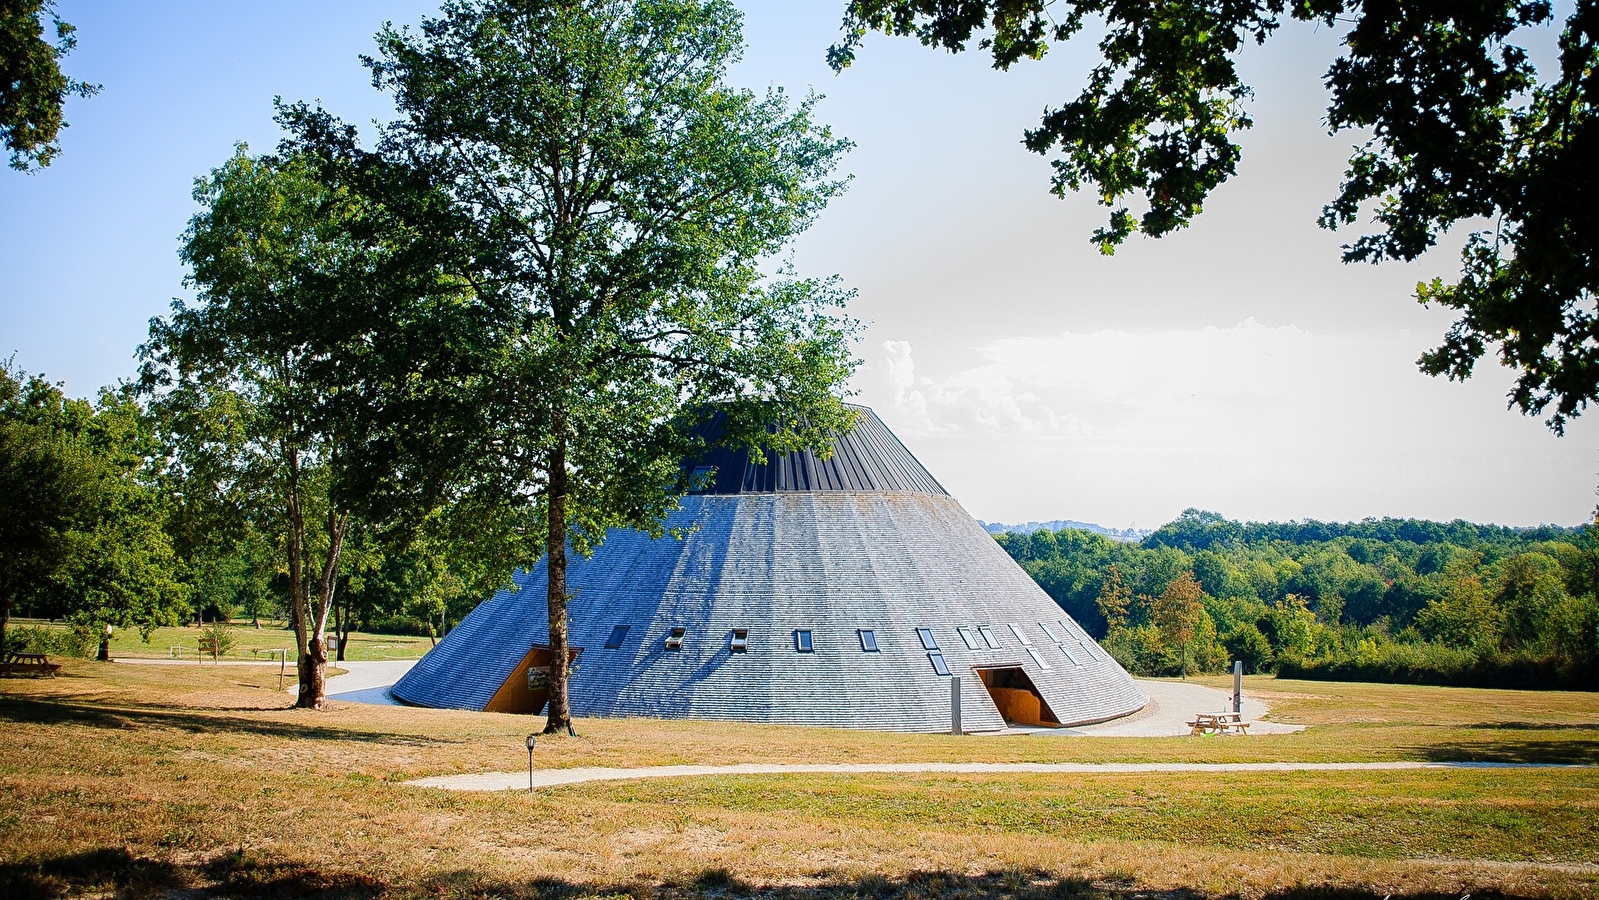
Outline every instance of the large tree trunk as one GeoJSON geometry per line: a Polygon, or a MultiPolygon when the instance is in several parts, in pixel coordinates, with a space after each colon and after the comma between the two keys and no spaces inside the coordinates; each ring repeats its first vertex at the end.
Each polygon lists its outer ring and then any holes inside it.
{"type": "Polygon", "coordinates": [[[545,733],[550,734],[570,730],[571,724],[568,696],[568,648],[566,570],[566,503],[568,488],[564,423],[561,417],[555,417],[556,439],[551,451],[548,490],[548,520],[546,549],[548,584],[547,596],[550,654],[548,681],[548,709],[545,733]]]}
{"type": "MultiPolygon", "coordinates": [[[[312,663],[312,638],[307,607],[304,574],[304,522],[299,493],[297,457],[291,452],[288,456],[289,479],[285,491],[285,503],[288,520],[288,532],[285,543],[288,573],[290,617],[296,640],[299,693],[295,706],[313,708],[319,704],[322,690],[320,667],[312,663]]],[[[325,663],[325,652],[317,640],[318,649],[325,663]]]]}
{"type": "Polygon", "coordinates": [[[347,591],[345,597],[340,599],[334,606],[335,614],[334,632],[337,646],[336,653],[336,660],[341,662],[345,660],[348,629],[347,624],[348,610],[347,591]]]}
{"type": "Polygon", "coordinates": [[[300,692],[296,707],[321,710],[325,701],[325,682],[328,657],[326,642],[327,621],[335,599],[337,572],[342,546],[348,523],[347,514],[340,513],[330,506],[327,524],[329,543],[327,554],[318,583],[314,607],[307,603],[304,611],[309,617],[306,652],[302,654],[299,670],[300,678],[300,692]]]}
{"type": "Polygon", "coordinates": [[[300,655],[297,666],[299,685],[299,695],[295,707],[310,709],[321,709],[325,698],[325,672],[328,659],[324,639],[318,635],[308,640],[306,648],[300,655]]]}

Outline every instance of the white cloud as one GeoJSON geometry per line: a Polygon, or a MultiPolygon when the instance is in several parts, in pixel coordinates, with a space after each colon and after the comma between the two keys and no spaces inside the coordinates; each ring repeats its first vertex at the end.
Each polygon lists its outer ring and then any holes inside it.
{"type": "Polygon", "coordinates": [[[1576,434],[1557,440],[1537,421],[1504,410],[1508,373],[1489,365],[1465,386],[1429,378],[1414,367],[1426,339],[1406,334],[1359,336],[1317,334],[1294,326],[1267,327],[1249,318],[1235,326],[1139,334],[1118,330],[1009,338],[975,346],[972,365],[939,370],[914,357],[909,341],[887,340],[859,376],[860,393],[977,515],[1000,520],[1095,517],[1107,525],[1158,524],[1188,506],[1204,506],[1241,518],[1359,518],[1369,515],[1410,515],[1512,522],[1581,521],[1592,512],[1595,462],[1591,442],[1576,434]]]}

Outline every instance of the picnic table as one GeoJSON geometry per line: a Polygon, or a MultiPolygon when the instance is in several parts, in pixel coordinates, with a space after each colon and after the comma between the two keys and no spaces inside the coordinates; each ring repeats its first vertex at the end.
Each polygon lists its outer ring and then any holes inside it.
{"type": "Polygon", "coordinates": [[[1220,713],[1198,713],[1193,721],[1187,723],[1191,729],[1191,734],[1195,736],[1206,734],[1246,734],[1250,723],[1242,720],[1241,714],[1236,712],[1222,712],[1220,713]]]}
{"type": "Polygon", "coordinates": [[[0,673],[7,674],[46,675],[56,675],[61,665],[50,663],[46,654],[27,652],[14,652],[6,654],[4,663],[0,665],[0,673]]]}

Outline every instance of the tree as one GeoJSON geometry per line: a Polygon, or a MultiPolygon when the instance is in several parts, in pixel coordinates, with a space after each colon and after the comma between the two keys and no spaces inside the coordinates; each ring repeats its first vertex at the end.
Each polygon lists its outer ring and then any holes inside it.
{"type": "Polygon", "coordinates": [[[1222,643],[1232,658],[1243,663],[1246,673],[1258,673],[1271,662],[1272,655],[1270,643],[1255,623],[1246,623],[1237,627],[1224,638],[1222,643]]]}
{"type": "Polygon", "coordinates": [[[1151,624],[1158,628],[1167,643],[1178,648],[1181,658],[1181,677],[1186,678],[1191,647],[1206,614],[1201,601],[1202,589],[1191,572],[1184,572],[1171,582],[1151,607],[1151,624]]]}
{"type": "Polygon", "coordinates": [[[1097,599],[1097,606],[1107,625],[1107,630],[1114,630],[1127,624],[1132,597],[1131,592],[1123,583],[1119,568],[1113,563],[1108,569],[1097,599]]]}
{"type": "Polygon", "coordinates": [[[31,166],[47,167],[59,151],[57,140],[60,129],[67,127],[62,114],[62,106],[69,94],[87,98],[98,92],[101,87],[68,78],[60,71],[59,62],[76,46],[75,27],[55,16],[53,0],[0,0],[0,139],[10,153],[9,166],[20,171],[28,171],[31,166]],[[56,35],[55,45],[45,39],[42,17],[48,15],[56,35]]]}
{"type": "MultiPolygon", "coordinates": [[[[327,620],[339,585],[345,539],[356,524],[401,534],[440,505],[463,451],[474,388],[471,362],[481,357],[464,325],[475,310],[465,284],[440,274],[433,235],[451,233],[448,224],[425,218],[432,194],[402,167],[388,167],[355,151],[352,132],[318,131],[318,155],[287,146],[285,155],[253,157],[242,144],[227,163],[196,183],[195,198],[202,208],[185,233],[181,254],[197,292],[195,303],[176,302],[170,318],[153,320],[144,358],[144,387],[154,395],[183,481],[209,490],[196,504],[216,503],[218,519],[252,515],[251,525],[275,536],[287,578],[289,612],[299,652],[299,707],[320,708],[324,698],[327,620]]],[[[327,124],[302,108],[287,108],[283,120],[327,124]]]]}
{"type": "Polygon", "coordinates": [[[71,532],[91,514],[93,493],[85,456],[65,435],[37,421],[41,399],[48,404],[55,389],[41,378],[14,371],[8,361],[0,370],[0,486],[0,544],[6,548],[0,556],[0,647],[4,647],[5,628],[18,600],[36,592],[71,558],[74,546],[71,532]]]}
{"type": "Polygon", "coordinates": [[[1502,363],[1520,373],[1509,399],[1526,414],[1549,412],[1548,424],[1557,433],[1599,395],[1599,310],[1598,213],[1590,160],[1599,154],[1599,121],[1594,108],[1599,60],[1599,0],[1576,0],[1560,34],[1558,71],[1542,78],[1516,40],[1555,18],[1549,0],[1467,0],[1411,4],[1370,0],[1260,0],[1226,3],[1123,3],[1103,0],[849,0],[844,39],[828,52],[836,71],[850,65],[867,30],[917,37],[924,44],[961,52],[977,34],[999,70],[1035,58],[1078,34],[1091,18],[1105,21],[1099,62],[1078,97],[1046,113],[1023,141],[1030,151],[1054,156],[1053,192],[1062,197],[1092,183],[1111,218],[1092,238],[1107,254],[1136,230],[1156,238],[1189,224],[1213,189],[1234,175],[1241,154],[1234,136],[1253,124],[1246,106],[1253,90],[1241,81],[1234,63],[1247,44],[1265,42],[1287,18],[1346,29],[1345,51],[1327,70],[1329,131],[1364,130],[1372,135],[1351,157],[1340,192],[1322,211],[1320,225],[1333,229],[1372,215],[1380,229],[1343,247],[1345,262],[1413,261],[1455,224],[1485,222],[1466,241],[1459,280],[1418,285],[1417,298],[1461,312],[1440,346],[1418,360],[1423,371],[1463,381],[1492,344],[1502,363]],[[1129,195],[1142,195],[1143,212],[1136,215],[1123,202],[1129,195]]]}
{"type": "Polygon", "coordinates": [[[152,422],[125,391],[103,391],[97,403],[69,399],[41,376],[16,372],[9,363],[0,366],[0,547],[0,646],[11,612],[20,601],[83,626],[139,627],[146,635],[157,625],[176,624],[187,603],[187,590],[174,578],[178,562],[164,527],[166,508],[157,486],[159,460],[152,422]]]}
{"type": "Polygon", "coordinates": [[[726,415],[728,440],[768,452],[819,444],[851,419],[837,395],[853,365],[847,345],[854,326],[837,313],[846,296],[831,283],[799,279],[785,268],[773,277],[762,264],[805,228],[844,184],[829,177],[846,144],[812,121],[813,97],[792,107],[780,90],[761,98],[725,84],[726,69],[741,53],[740,15],[728,0],[457,0],[414,32],[387,28],[378,37],[381,57],[367,60],[377,86],[393,91],[401,118],[388,129],[383,152],[431,171],[464,215],[460,235],[473,265],[460,273],[494,312],[505,339],[484,411],[494,437],[483,489],[514,500],[523,513],[525,558],[545,557],[551,670],[547,731],[567,730],[567,553],[591,551],[612,527],[635,527],[656,533],[686,484],[679,462],[697,449],[689,437],[693,423],[715,409],[726,415]]]}

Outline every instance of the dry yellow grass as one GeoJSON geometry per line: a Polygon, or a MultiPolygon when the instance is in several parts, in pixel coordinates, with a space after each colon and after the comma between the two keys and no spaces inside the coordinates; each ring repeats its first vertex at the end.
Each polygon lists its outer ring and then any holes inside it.
{"type": "MultiPolygon", "coordinates": [[[[289,710],[271,669],[108,666],[75,662],[58,679],[0,680],[0,896],[125,896],[185,892],[184,896],[607,896],[650,898],[757,895],[779,899],[961,897],[1024,900],[1079,896],[1270,897],[1440,897],[1487,890],[1514,897],[1592,897],[1599,893],[1599,770],[1099,776],[768,776],[581,785],[526,794],[470,795],[413,789],[396,783],[415,776],[523,767],[522,737],[541,721],[524,717],[338,704],[321,713],[289,710]]],[[[1599,762],[1599,699],[1590,694],[1506,692],[1251,680],[1250,689],[1279,694],[1273,717],[1313,724],[1304,734],[1229,739],[1088,739],[913,736],[675,721],[585,720],[580,737],[541,740],[540,766],[804,761],[1021,761],[1483,759],[1599,762]]]]}

